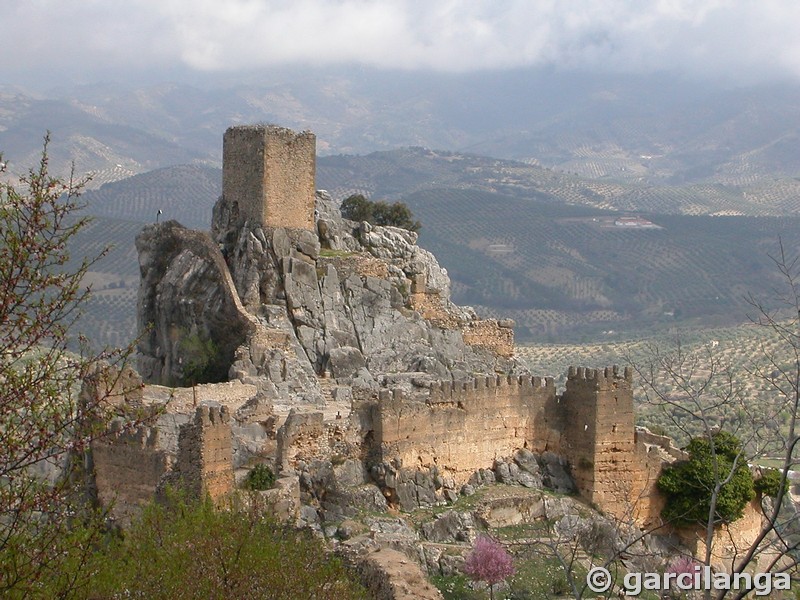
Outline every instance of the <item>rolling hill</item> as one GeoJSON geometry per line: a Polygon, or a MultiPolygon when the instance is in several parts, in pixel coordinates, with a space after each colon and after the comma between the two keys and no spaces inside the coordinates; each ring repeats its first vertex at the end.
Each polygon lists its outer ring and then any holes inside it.
{"type": "MultiPolygon", "coordinates": [[[[340,198],[354,191],[405,201],[423,223],[420,244],[433,251],[452,276],[455,301],[475,306],[482,314],[510,316],[517,321],[517,339],[573,341],[657,333],[677,328],[729,325],[746,320],[746,293],[768,290],[775,274],[768,256],[781,236],[792,247],[800,240],[800,180],[784,178],[745,187],[718,184],[678,186],[602,182],[519,162],[411,147],[359,156],[327,156],[318,160],[317,184],[340,198]]],[[[118,246],[92,273],[99,286],[92,307],[92,339],[114,344],[132,333],[137,272],[132,240],[143,224],[154,221],[158,210],[190,227],[208,228],[212,205],[220,194],[221,170],[201,165],[183,165],[146,172],[86,193],[87,211],[97,217],[92,229],[85,232],[74,254],[91,254],[108,242],[118,246]]]]}
{"type": "Polygon", "coordinates": [[[73,160],[79,172],[94,172],[96,185],[160,167],[189,163],[220,165],[222,132],[231,124],[273,122],[298,130],[311,128],[317,135],[320,155],[360,154],[403,147],[418,146],[511,159],[611,184],[745,186],[800,174],[800,109],[797,85],[723,87],[716,83],[682,80],[666,73],[647,75],[599,75],[531,69],[459,74],[384,72],[367,69],[308,69],[299,77],[296,69],[277,70],[231,81],[210,76],[193,84],[167,82],[146,86],[100,83],[34,93],[0,86],[0,150],[17,165],[27,165],[36,158],[42,136],[48,128],[54,134],[53,165],[65,173],[73,160]]]}

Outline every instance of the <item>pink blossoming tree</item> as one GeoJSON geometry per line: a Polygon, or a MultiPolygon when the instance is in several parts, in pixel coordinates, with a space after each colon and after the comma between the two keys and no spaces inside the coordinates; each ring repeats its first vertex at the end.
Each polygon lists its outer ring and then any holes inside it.
{"type": "Polygon", "coordinates": [[[500,543],[487,537],[482,536],[477,539],[474,547],[466,559],[463,572],[472,580],[485,582],[489,585],[490,599],[494,600],[493,591],[494,585],[513,575],[515,571],[511,555],[500,543]]]}

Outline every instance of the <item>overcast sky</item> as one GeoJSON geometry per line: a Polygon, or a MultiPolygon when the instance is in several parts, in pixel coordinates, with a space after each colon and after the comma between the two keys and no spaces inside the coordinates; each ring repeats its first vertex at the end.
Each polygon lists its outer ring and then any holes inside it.
{"type": "Polygon", "coordinates": [[[0,35],[4,49],[0,62],[0,83],[13,84],[19,80],[59,74],[86,82],[96,74],[133,71],[234,73],[238,71],[286,65],[366,65],[379,68],[464,72],[473,70],[538,66],[641,72],[665,70],[696,76],[717,75],[731,80],[786,79],[800,81],[800,0],[465,0],[461,1],[253,0],[0,0],[0,35]]]}

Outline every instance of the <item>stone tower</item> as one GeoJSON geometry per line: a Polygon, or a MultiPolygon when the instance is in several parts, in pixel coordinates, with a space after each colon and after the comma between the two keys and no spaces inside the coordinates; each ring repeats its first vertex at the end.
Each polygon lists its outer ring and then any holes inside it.
{"type": "Polygon", "coordinates": [[[579,491],[584,498],[613,513],[615,507],[622,508],[631,501],[637,468],[635,449],[635,436],[632,383],[632,370],[627,366],[621,374],[617,367],[600,370],[570,367],[562,401],[566,415],[564,436],[566,443],[562,450],[572,464],[572,474],[579,491]]]}
{"type": "Polygon", "coordinates": [[[218,407],[197,406],[194,421],[182,425],[179,431],[177,459],[173,475],[175,479],[172,483],[181,487],[194,497],[202,497],[207,493],[214,502],[223,498],[234,488],[234,480],[232,456],[232,437],[229,412],[226,406],[218,407]]]}
{"type": "Polygon", "coordinates": [[[257,125],[231,127],[224,133],[223,148],[223,195],[228,202],[237,203],[240,216],[264,226],[314,230],[315,188],[315,135],[310,132],[296,133],[288,129],[274,126],[257,125]]]}

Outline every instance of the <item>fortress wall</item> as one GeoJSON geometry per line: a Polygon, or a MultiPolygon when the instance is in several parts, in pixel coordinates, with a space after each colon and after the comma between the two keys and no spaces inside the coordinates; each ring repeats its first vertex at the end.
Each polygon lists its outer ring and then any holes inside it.
{"type": "Polygon", "coordinates": [[[193,495],[200,496],[207,493],[213,500],[221,499],[233,489],[232,437],[231,432],[230,417],[227,407],[211,407],[205,405],[197,407],[194,421],[181,426],[178,443],[178,451],[175,471],[183,488],[193,495]]]}
{"type": "Polygon", "coordinates": [[[102,506],[111,507],[111,513],[114,518],[123,523],[128,523],[136,513],[137,509],[152,500],[154,491],[160,479],[168,471],[168,459],[165,451],[158,449],[158,429],[142,426],[130,431],[122,431],[120,422],[113,421],[110,435],[92,443],[92,455],[98,499],[102,506]]]}
{"type": "Polygon", "coordinates": [[[376,423],[376,439],[380,440],[383,459],[389,461],[399,457],[403,468],[427,468],[435,465],[441,470],[450,471],[458,482],[464,483],[475,469],[490,467],[495,459],[512,455],[517,449],[528,446],[533,434],[533,407],[543,405],[556,395],[553,379],[504,377],[477,378],[466,384],[440,383],[433,386],[426,401],[405,398],[401,390],[384,390],[380,392],[376,423]]]}
{"type": "Polygon", "coordinates": [[[224,134],[223,145],[223,195],[227,200],[238,204],[240,215],[264,226],[314,230],[316,137],[312,132],[296,133],[288,129],[274,126],[238,126],[229,128],[224,134]]]}
{"type": "Polygon", "coordinates": [[[635,437],[631,370],[620,371],[616,367],[599,370],[572,367],[569,371],[565,394],[557,397],[553,380],[534,377],[498,377],[478,378],[466,384],[439,383],[432,386],[427,398],[406,398],[401,390],[384,390],[380,392],[375,422],[376,436],[384,462],[400,460],[402,469],[427,469],[434,466],[449,473],[461,484],[476,470],[491,467],[495,459],[510,456],[523,446],[536,452],[551,451],[566,457],[581,495],[612,515],[640,520],[658,515],[661,500],[653,487],[661,464],[661,455],[649,456],[643,443],[637,448],[635,437]]]}
{"type": "Polygon", "coordinates": [[[462,328],[463,339],[466,344],[486,347],[497,355],[505,357],[511,357],[514,353],[514,346],[513,329],[510,327],[501,327],[498,321],[494,319],[489,319],[471,322],[462,328]]]}

